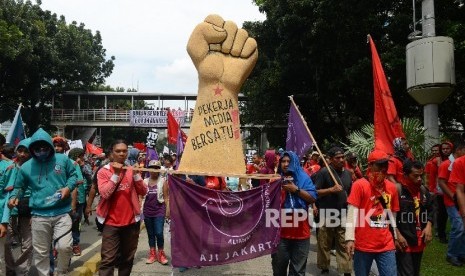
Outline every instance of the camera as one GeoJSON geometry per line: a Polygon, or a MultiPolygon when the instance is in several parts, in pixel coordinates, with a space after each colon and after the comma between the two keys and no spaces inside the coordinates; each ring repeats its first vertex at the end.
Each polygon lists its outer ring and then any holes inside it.
{"type": "Polygon", "coordinates": [[[287,184],[293,182],[294,180],[295,179],[291,176],[287,176],[283,177],[283,184],[287,184]]]}

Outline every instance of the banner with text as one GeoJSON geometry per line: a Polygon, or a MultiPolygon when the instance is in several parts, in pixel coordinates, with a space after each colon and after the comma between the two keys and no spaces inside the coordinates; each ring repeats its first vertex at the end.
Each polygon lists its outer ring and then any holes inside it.
{"type": "MultiPolygon", "coordinates": [[[[167,110],[130,110],[130,126],[141,127],[167,127],[167,110]]],[[[185,122],[185,116],[186,112],[183,110],[171,110],[171,112],[181,128],[185,122]]]]}
{"type": "Polygon", "coordinates": [[[177,177],[170,175],[168,180],[170,192],[171,229],[172,263],[174,267],[210,266],[238,262],[255,258],[275,252],[280,239],[279,226],[271,224],[266,226],[266,213],[272,210],[279,210],[281,201],[281,185],[275,181],[251,190],[239,192],[218,191],[209,189],[196,185],[190,184],[177,177]]]}

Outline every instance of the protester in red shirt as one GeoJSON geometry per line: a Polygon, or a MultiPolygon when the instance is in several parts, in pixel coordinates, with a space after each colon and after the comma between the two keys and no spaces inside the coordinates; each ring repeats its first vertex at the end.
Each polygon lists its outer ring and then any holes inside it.
{"type": "Polygon", "coordinates": [[[425,181],[425,186],[429,187],[429,191],[432,193],[437,194],[437,180],[438,168],[442,160],[441,161],[440,148],[440,144],[437,144],[431,147],[431,154],[432,154],[430,158],[427,162],[425,168],[425,175],[426,173],[425,181]]]}
{"type": "Polygon", "coordinates": [[[397,239],[395,243],[397,250],[396,254],[397,268],[397,276],[419,276],[422,256],[424,250],[426,246],[432,239],[433,203],[432,198],[427,188],[422,185],[422,180],[424,171],[424,167],[422,163],[417,161],[406,161],[403,167],[404,175],[404,179],[400,188],[399,186],[400,210],[397,214],[397,239]]]}
{"type": "Polygon", "coordinates": [[[350,152],[346,154],[345,169],[351,173],[352,181],[355,181],[363,177],[363,175],[358,164],[358,158],[356,153],[350,152]]]}
{"type": "Polygon", "coordinates": [[[447,250],[446,259],[452,266],[462,266],[465,261],[465,238],[463,234],[463,229],[462,220],[460,216],[454,200],[456,192],[457,184],[458,183],[450,181],[451,170],[455,169],[456,163],[461,157],[465,155],[465,144],[459,144],[455,147],[453,156],[455,158],[453,163],[448,159],[441,163],[439,170],[439,185],[444,193],[444,204],[451,222],[450,237],[447,250]]]}
{"type": "Polygon", "coordinates": [[[97,175],[98,183],[98,188],[101,198],[96,211],[98,221],[104,225],[102,235],[101,258],[101,262],[99,270],[99,275],[104,276],[113,276],[114,272],[114,267],[118,264],[118,275],[130,275],[132,268],[135,253],[137,249],[140,227],[139,221],[140,221],[141,208],[138,196],[142,196],[147,193],[147,189],[139,172],[133,171],[132,167],[124,167],[128,154],[128,148],[127,143],[123,140],[117,140],[110,146],[112,162],[106,165],[100,169],[97,175]],[[117,259],[118,252],[121,256],[117,259]]]}
{"type": "Polygon", "coordinates": [[[386,179],[389,157],[385,152],[378,150],[374,150],[368,157],[368,167],[369,171],[366,178],[359,179],[353,183],[348,200],[348,209],[345,240],[347,253],[354,258],[354,267],[355,275],[360,276],[368,276],[374,259],[376,262],[380,275],[397,275],[395,254],[396,214],[399,210],[399,199],[397,189],[394,183],[386,179]]]}
{"type": "Polygon", "coordinates": [[[387,179],[396,184],[397,183],[400,185],[402,182],[403,176],[403,170],[402,170],[404,162],[409,159],[408,154],[410,148],[408,143],[406,139],[402,137],[398,137],[393,140],[393,145],[394,153],[393,158],[390,159],[389,165],[387,173],[387,179]]]}
{"type": "MultiPolygon", "coordinates": [[[[252,163],[247,165],[246,168],[246,173],[249,174],[254,174],[259,173],[260,170],[263,166],[262,160],[261,156],[257,153],[254,153],[252,157],[252,163]]],[[[258,179],[253,179],[251,180],[252,188],[255,188],[260,186],[260,180],[258,179]]]]}
{"type": "Polygon", "coordinates": [[[450,183],[454,183],[457,185],[456,196],[459,210],[458,215],[462,218],[462,222],[463,226],[462,230],[462,234],[465,228],[465,156],[463,156],[454,161],[454,163],[449,180],[450,183]]]}
{"type": "MultiPolygon", "coordinates": [[[[262,167],[259,172],[261,174],[275,174],[276,167],[277,161],[276,163],[275,154],[276,156],[275,150],[267,150],[265,153],[265,166],[262,167]]],[[[263,185],[270,182],[270,180],[268,179],[261,179],[260,181],[260,185],[263,185]]]]}

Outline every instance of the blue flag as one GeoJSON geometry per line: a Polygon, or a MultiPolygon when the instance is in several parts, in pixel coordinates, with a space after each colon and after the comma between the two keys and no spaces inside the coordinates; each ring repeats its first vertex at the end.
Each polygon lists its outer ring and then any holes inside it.
{"type": "Polygon", "coordinates": [[[21,104],[18,108],[15,116],[6,138],[6,143],[16,146],[20,141],[26,138],[25,132],[24,130],[23,123],[20,112],[21,106],[21,104]]]}
{"type": "Polygon", "coordinates": [[[300,158],[312,147],[313,143],[309,131],[308,132],[304,121],[293,101],[291,101],[288,124],[286,144],[286,151],[294,151],[300,158]]]}

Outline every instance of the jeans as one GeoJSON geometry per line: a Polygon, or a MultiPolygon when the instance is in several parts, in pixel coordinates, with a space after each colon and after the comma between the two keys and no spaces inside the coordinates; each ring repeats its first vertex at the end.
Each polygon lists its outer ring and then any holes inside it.
{"type": "Polygon", "coordinates": [[[164,223],[165,217],[163,216],[161,217],[145,217],[144,221],[146,226],[146,229],[149,241],[149,248],[153,248],[157,247],[159,251],[164,249],[164,238],[163,233],[164,223]]]}
{"type": "Polygon", "coordinates": [[[72,222],[70,217],[67,213],[59,216],[49,217],[32,216],[32,231],[33,259],[33,266],[35,266],[39,275],[49,275],[50,265],[50,254],[52,241],[60,237],[55,246],[58,253],[56,265],[56,271],[58,275],[65,275],[68,271],[72,254],[72,241],[71,228],[72,222]]]}
{"type": "Polygon", "coordinates": [[[118,264],[118,276],[129,276],[132,270],[134,257],[137,248],[140,229],[140,222],[125,226],[117,227],[108,225],[104,225],[102,234],[101,255],[101,263],[99,269],[99,276],[114,276],[114,267],[118,264]],[[119,252],[120,254],[119,258],[117,259],[119,252]]]}
{"type": "Polygon", "coordinates": [[[455,206],[450,206],[452,207],[447,207],[447,212],[449,216],[451,223],[450,237],[449,239],[447,251],[447,256],[456,258],[461,257],[465,257],[465,237],[464,228],[461,216],[455,206]]]}
{"type": "Polygon", "coordinates": [[[76,210],[74,214],[75,215],[70,216],[72,217],[72,230],[73,246],[75,245],[79,245],[80,243],[80,227],[81,221],[83,214],[84,209],[86,205],[85,203],[78,203],[76,206],[76,210]]]}
{"type": "Polygon", "coordinates": [[[396,258],[395,254],[395,250],[388,251],[384,252],[366,252],[355,250],[354,259],[354,267],[355,275],[360,276],[368,276],[374,259],[375,260],[379,271],[379,276],[392,276],[397,275],[396,258]]]}
{"type": "Polygon", "coordinates": [[[278,246],[277,252],[272,255],[272,267],[274,276],[283,276],[287,275],[292,276],[305,276],[306,267],[308,254],[310,246],[310,240],[308,239],[296,240],[298,239],[286,239],[282,238],[278,246]],[[289,266],[289,274],[286,273],[289,266]]]}

